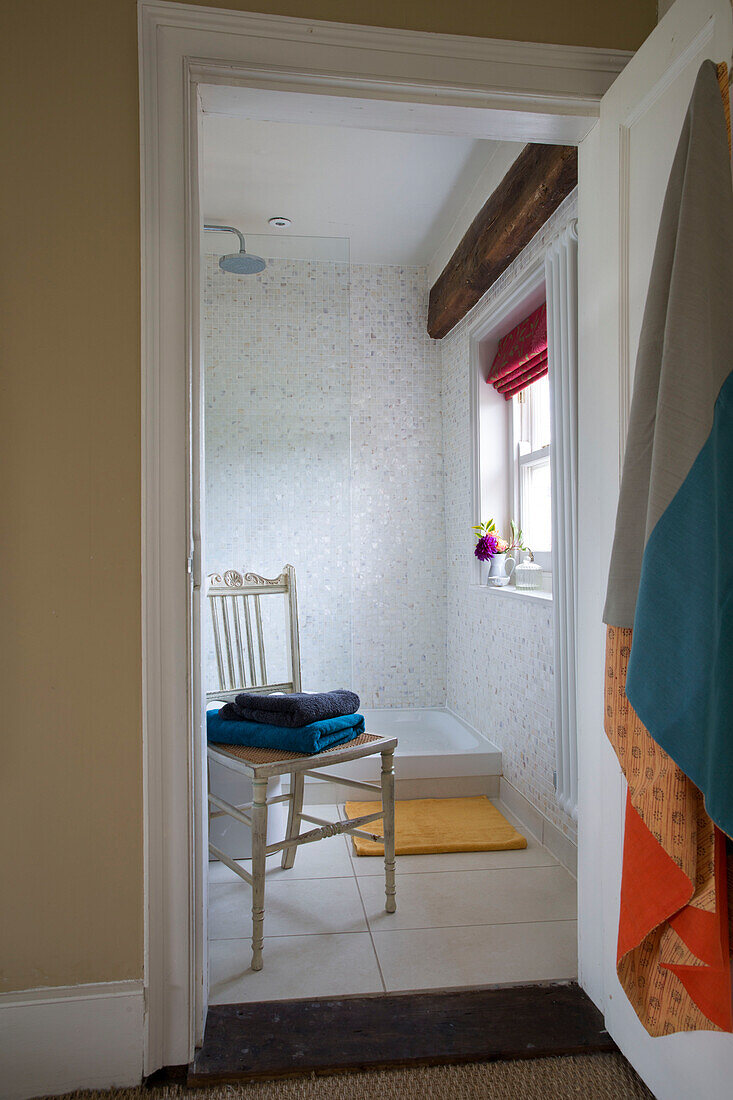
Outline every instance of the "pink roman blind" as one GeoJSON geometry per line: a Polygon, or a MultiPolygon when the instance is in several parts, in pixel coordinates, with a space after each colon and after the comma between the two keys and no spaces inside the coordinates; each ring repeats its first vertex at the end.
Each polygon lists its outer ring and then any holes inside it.
{"type": "Polygon", "coordinates": [[[487,383],[491,385],[508,400],[539,378],[548,373],[548,351],[546,303],[545,302],[500,340],[496,355],[488,374],[487,383]]]}

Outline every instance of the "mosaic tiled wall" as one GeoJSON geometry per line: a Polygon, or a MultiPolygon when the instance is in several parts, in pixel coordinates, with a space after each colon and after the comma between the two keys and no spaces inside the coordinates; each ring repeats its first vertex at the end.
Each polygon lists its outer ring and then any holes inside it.
{"type": "MultiPolygon", "coordinates": [[[[231,566],[275,577],[287,562],[296,567],[300,613],[303,685],[307,689],[348,684],[351,677],[351,550],[349,494],[350,468],[349,265],[273,260],[256,279],[222,273],[215,256],[205,256],[204,305],[206,508],[206,569],[210,572],[231,566]]],[[[284,661],[284,631],[272,629],[268,636],[270,660],[284,661]]]]}
{"type": "Polygon", "coordinates": [[[352,404],[352,527],[354,574],[354,682],[374,706],[443,706],[445,701],[445,547],[440,346],[426,334],[428,288],[425,268],[354,264],[351,271],[352,404]]]}
{"type": "Polygon", "coordinates": [[[206,554],[208,571],[234,564],[274,576],[287,560],[296,566],[299,590],[303,681],[305,689],[354,685],[366,706],[442,705],[445,697],[445,553],[439,347],[426,336],[427,283],[424,269],[272,259],[258,278],[246,280],[221,273],[214,256],[207,256],[204,284],[204,329],[206,376],[206,554]]]}
{"type": "Polygon", "coordinates": [[[447,550],[447,704],[502,748],[503,775],[567,837],[576,840],[575,823],[561,810],[554,797],[553,776],[555,760],[552,603],[496,593],[472,584],[470,391],[469,334],[472,316],[522,275],[576,211],[574,195],[569,198],[477,306],[441,343],[443,375],[443,416],[447,550]]]}

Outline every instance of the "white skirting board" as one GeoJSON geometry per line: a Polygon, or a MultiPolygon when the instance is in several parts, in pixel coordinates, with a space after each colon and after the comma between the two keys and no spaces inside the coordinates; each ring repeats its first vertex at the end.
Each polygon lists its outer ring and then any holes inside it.
{"type": "Polygon", "coordinates": [[[116,982],[30,990],[0,995],[0,1094],[4,1100],[16,1100],[58,1094],[78,1089],[96,1089],[141,1084],[143,1069],[144,997],[142,980],[116,982]]]}
{"type": "Polygon", "coordinates": [[[506,807],[540,842],[573,876],[577,878],[577,844],[565,835],[553,824],[509,782],[502,776],[500,784],[500,799],[506,807]]]}

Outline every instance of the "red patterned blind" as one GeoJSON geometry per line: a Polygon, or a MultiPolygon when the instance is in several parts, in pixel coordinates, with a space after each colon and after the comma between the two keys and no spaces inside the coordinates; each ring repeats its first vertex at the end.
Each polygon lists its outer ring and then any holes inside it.
{"type": "Polygon", "coordinates": [[[546,303],[544,303],[505,336],[501,339],[486,381],[508,400],[536,380],[548,373],[547,326],[546,303]]]}

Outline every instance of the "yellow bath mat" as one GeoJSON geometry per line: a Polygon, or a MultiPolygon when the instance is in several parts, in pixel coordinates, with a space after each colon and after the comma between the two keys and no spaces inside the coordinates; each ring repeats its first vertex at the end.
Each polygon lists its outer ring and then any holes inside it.
{"type": "MultiPolygon", "coordinates": [[[[516,831],[486,796],[463,798],[399,800],[395,805],[396,835],[396,854],[400,855],[524,849],[527,845],[526,838],[516,831]]],[[[351,837],[358,856],[384,855],[384,848],[382,843],[359,837],[351,837]]],[[[347,802],[345,806],[347,818],[351,819],[376,812],[382,807],[380,802],[347,802]]],[[[378,820],[363,826],[364,830],[383,836],[383,822],[378,820]]]]}

